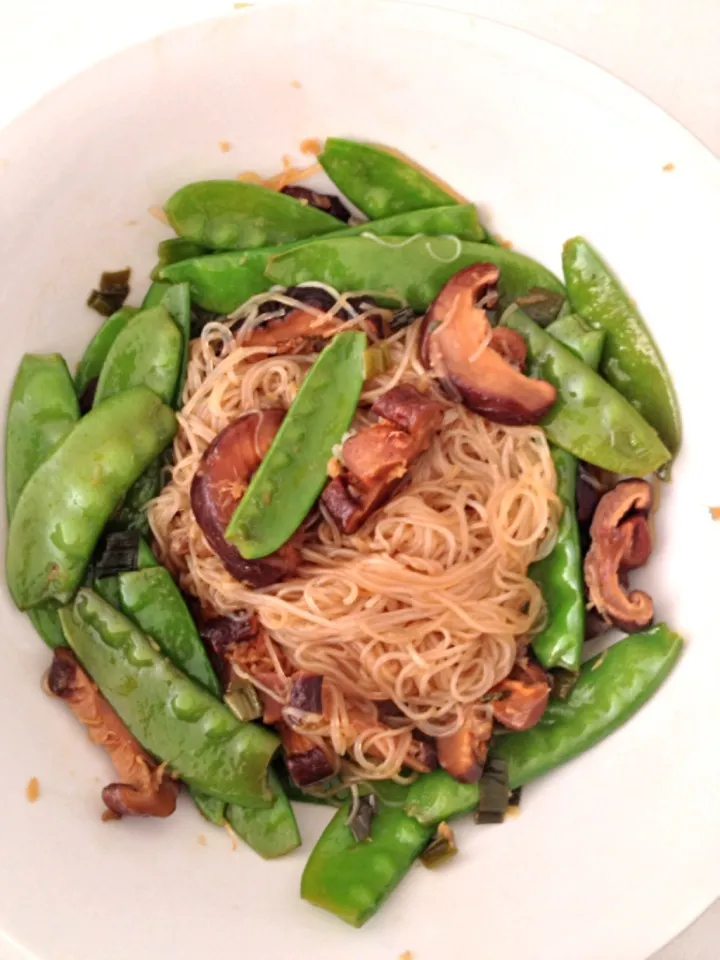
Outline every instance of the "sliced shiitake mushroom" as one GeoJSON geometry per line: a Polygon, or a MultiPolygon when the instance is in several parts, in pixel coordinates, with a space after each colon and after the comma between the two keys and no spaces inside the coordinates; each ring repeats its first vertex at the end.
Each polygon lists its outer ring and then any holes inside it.
{"type": "Polygon", "coordinates": [[[78,720],[86,726],[91,740],[106,750],[123,782],[113,783],[103,789],[102,798],[112,817],[133,816],[167,817],[175,811],[179,787],[144,749],[112,709],[69,649],[57,647],[47,679],[47,691],[66,702],[78,720]]]}
{"type": "Polygon", "coordinates": [[[489,741],[492,731],[492,720],[486,710],[480,707],[471,707],[461,728],[449,736],[438,737],[436,741],[438,762],[443,769],[460,782],[475,783],[481,778],[488,751],[489,741]]]}
{"type": "Polygon", "coordinates": [[[246,560],[225,538],[225,531],[237,505],[244,494],[251,478],[267,452],[284,417],[284,410],[276,408],[244,414],[218,434],[203,455],[191,485],[191,505],[194,515],[210,546],[233,577],[256,587],[271,584],[294,572],[300,561],[299,550],[291,543],[286,543],[277,551],[262,559],[246,560]]]}
{"type": "Polygon", "coordinates": [[[548,676],[540,666],[531,662],[518,660],[508,677],[493,687],[490,693],[498,693],[504,695],[491,701],[489,705],[495,719],[507,728],[516,731],[526,730],[534,726],[541,718],[546,708],[551,688],[548,676]]]}
{"type": "Polygon", "coordinates": [[[645,480],[636,479],[621,482],[612,490],[604,494],[597,506],[590,529],[591,545],[586,557],[584,567],[585,579],[590,601],[604,619],[629,633],[640,631],[652,623],[654,613],[653,602],[649,595],[637,590],[628,592],[625,587],[625,572],[644,563],[650,554],[652,543],[648,517],[652,504],[652,488],[645,480]]]}
{"type": "Polygon", "coordinates": [[[337,196],[324,194],[299,185],[289,185],[282,188],[280,192],[299,201],[322,211],[345,223],[349,221],[352,215],[337,196]]]}
{"type": "Polygon", "coordinates": [[[439,379],[450,396],[492,421],[512,425],[536,423],[549,411],[556,399],[556,388],[545,381],[528,378],[518,370],[515,360],[516,340],[512,349],[513,362],[508,362],[504,354],[510,347],[510,340],[496,339],[496,349],[487,349],[493,337],[485,308],[497,304],[498,269],[494,264],[478,263],[464,268],[448,281],[431,305],[423,321],[420,352],[421,360],[439,379]]]}

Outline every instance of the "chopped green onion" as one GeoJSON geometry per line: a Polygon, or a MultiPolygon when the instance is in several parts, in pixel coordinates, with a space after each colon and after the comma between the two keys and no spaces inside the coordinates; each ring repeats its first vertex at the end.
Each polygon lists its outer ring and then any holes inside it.
{"type": "Polygon", "coordinates": [[[352,807],[349,815],[347,824],[356,842],[359,843],[368,839],[371,835],[371,829],[372,821],[378,809],[378,802],[377,797],[373,794],[369,794],[365,796],[358,797],[352,807]]]}
{"type": "Polygon", "coordinates": [[[559,316],[565,302],[565,297],[561,294],[542,287],[532,287],[526,295],[518,298],[515,302],[534,322],[543,327],[547,326],[559,316]]]}
{"type": "Polygon", "coordinates": [[[562,700],[567,700],[571,693],[578,679],[579,673],[559,668],[552,672],[553,681],[552,686],[552,696],[557,699],[562,700]]]}
{"type": "Polygon", "coordinates": [[[441,822],[438,826],[435,834],[431,839],[428,845],[420,856],[421,861],[426,868],[433,869],[450,859],[458,852],[453,832],[446,822],[441,822]]]}
{"type": "Polygon", "coordinates": [[[475,822],[480,824],[503,823],[509,802],[508,765],[506,761],[496,758],[492,758],[487,761],[480,782],[480,800],[475,815],[475,822]]]}
{"type": "Polygon", "coordinates": [[[260,718],[264,712],[262,702],[253,684],[248,680],[238,678],[234,680],[224,696],[225,703],[240,721],[247,722],[260,718]]]}
{"type": "Polygon", "coordinates": [[[138,569],[138,555],[140,539],[139,533],[135,531],[118,531],[120,532],[109,533],[101,543],[98,559],[94,560],[94,579],[101,579],[115,576],[121,573],[134,571],[138,569]]]}

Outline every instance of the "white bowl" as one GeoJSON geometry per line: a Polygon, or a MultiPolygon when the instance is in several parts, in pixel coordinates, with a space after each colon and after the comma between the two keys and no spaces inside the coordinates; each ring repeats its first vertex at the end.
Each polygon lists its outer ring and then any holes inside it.
{"type": "Polygon", "coordinates": [[[253,169],[271,174],[305,137],[348,135],[398,146],[479,203],[502,235],[558,271],[562,240],[582,232],[609,258],[636,299],[670,361],[683,407],[686,440],[658,520],[659,544],[646,577],[660,615],[688,636],[688,650],[672,678],[631,723],[589,753],[525,791],[521,815],[500,828],[459,827],[460,856],[438,873],[416,868],[368,927],[357,932],[299,900],[299,874],[328,813],[310,807],[299,810],[305,846],[282,862],[266,863],[244,848],[232,854],[227,835],[203,823],[187,803],[169,822],[101,823],[99,790],[109,777],[109,762],[87,739],[64,706],[41,695],[39,684],[49,654],[4,592],[0,598],[4,652],[0,677],[0,759],[4,804],[0,827],[0,931],[44,960],[140,960],[229,956],[392,960],[408,949],[415,958],[516,957],[534,960],[641,960],[689,923],[720,891],[720,786],[717,742],[720,662],[715,610],[720,537],[707,508],[720,502],[720,456],[716,420],[720,334],[715,283],[720,259],[720,167],[692,138],[651,104],[593,66],[523,34],[465,15],[389,3],[320,2],[308,7],[276,6],[173,32],[117,56],[72,80],[0,135],[0,315],[3,327],[0,380],[7,392],[22,352],[59,350],[74,362],[99,322],[83,301],[102,270],[132,265],[136,301],[165,228],[147,213],[185,182],[253,169]],[[24,787],[32,775],[41,781],[39,802],[28,804],[24,787]]]}

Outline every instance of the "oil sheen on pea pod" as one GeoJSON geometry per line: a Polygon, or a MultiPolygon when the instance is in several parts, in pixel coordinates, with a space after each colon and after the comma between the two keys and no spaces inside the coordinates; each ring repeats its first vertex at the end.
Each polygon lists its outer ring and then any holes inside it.
{"type": "Polygon", "coordinates": [[[174,437],[177,427],[174,412],[144,385],[118,393],[96,407],[76,424],[67,436],[29,479],[21,495],[10,524],[6,560],[7,582],[14,601],[20,609],[27,609],[49,600],[67,602],[80,584],[96,544],[109,518],[134,481],[174,437]]]}
{"type": "Polygon", "coordinates": [[[289,540],[311,510],[327,481],[327,466],[336,444],[340,443],[354,416],[364,380],[363,359],[367,338],[363,332],[346,331],[336,335],[312,365],[260,466],[253,476],[227,527],[226,539],[236,546],[245,560],[268,556],[289,540]]]}
{"type": "Polygon", "coordinates": [[[160,653],[150,639],[122,614],[89,589],[82,588],[72,604],[62,609],[60,617],[69,644],[102,693],[131,732],[150,753],[168,763],[173,773],[200,792],[249,807],[270,807],[274,798],[267,782],[268,765],[278,744],[277,737],[258,725],[238,721],[229,709],[160,653]]]}
{"type": "Polygon", "coordinates": [[[88,345],[78,365],[75,377],[75,388],[77,393],[80,397],[94,378],[98,378],[108,352],[119,334],[125,327],[131,318],[138,312],[136,308],[130,307],[123,307],[107,318],[88,345]]]}
{"type": "Polygon", "coordinates": [[[95,407],[112,395],[135,386],[143,385],[149,387],[165,403],[172,404],[175,398],[184,354],[183,335],[167,309],[163,305],[139,311],[118,335],[108,353],[99,376],[94,402],[95,407]]]}
{"type": "Polygon", "coordinates": [[[360,842],[355,840],[347,824],[350,806],[347,802],[337,812],[326,828],[309,856],[301,881],[301,895],[303,899],[334,914],[351,925],[359,927],[371,918],[406,874],[414,861],[428,843],[434,831],[433,826],[423,824],[400,809],[381,806],[372,821],[370,839],[360,842]]]}
{"type": "Polygon", "coordinates": [[[262,186],[233,180],[209,180],[188,184],[171,196],[165,205],[165,212],[171,225],[178,235],[214,250],[246,249],[285,243],[338,230],[344,226],[342,222],[326,213],[286,195],[262,186]]]}
{"type": "MultiPolygon", "coordinates": [[[[23,357],[11,391],[6,428],[5,463],[6,504],[8,520],[12,517],[20,495],[30,477],[73,428],[79,417],[78,401],[70,374],[64,359],[59,354],[29,355],[23,357]]],[[[45,643],[52,648],[65,644],[56,604],[48,603],[29,611],[30,620],[45,643]]]]}
{"type": "MultiPolygon", "coordinates": [[[[313,241],[305,240],[279,247],[268,247],[245,251],[235,251],[204,256],[172,264],[162,270],[160,275],[165,281],[179,282],[186,281],[190,283],[192,300],[203,308],[224,314],[231,312],[251,297],[268,289],[270,284],[265,275],[266,267],[272,258],[313,241]]],[[[479,221],[476,207],[468,203],[405,213],[344,228],[336,233],[336,237],[360,236],[365,233],[381,236],[389,235],[406,237],[421,234],[429,236],[455,236],[464,241],[481,242],[486,239],[486,234],[479,221]]]]}
{"type": "Polygon", "coordinates": [[[642,476],[655,471],[670,459],[670,455],[655,431],[624,397],[569,350],[531,320],[518,307],[511,307],[502,315],[501,324],[517,331],[524,337],[528,348],[527,372],[530,376],[546,380],[556,386],[558,392],[556,402],[541,423],[549,439],[555,444],[578,458],[612,472],[633,476],[642,476]]]}
{"type": "Polygon", "coordinates": [[[369,144],[340,138],[328,138],[318,160],[327,174],[345,196],[367,216],[374,219],[426,208],[462,202],[460,196],[451,188],[407,158],[401,157],[397,152],[369,144]]]}
{"type": "Polygon", "coordinates": [[[161,650],[181,669],[217,697],[221,696],[220,684],[213,669],[192,617],[178,588],[167,570],[160,565],[149,568],[121,573],[118,577],[120,609],[157,643],[161,650]]]}
{"type": "Polygon", "coordinates": [[[666,364],[659,349],[639,312],[616,278],[594,249],[581,236],[566,242],[563,249],[563,267],[572,308],[596,329],[603,330],[606,335],[600,372],[641,414],[656,430],[671,454],[675,455],[680,447],[682,434],[681,418],[677,396],[666,364]]]}
{"type": "MultiPolygon", "coordinates": [[[[533,638],[533,649],[540,663],[547,669],[560,667],[575,673],[579,668],[585,636],[585,591],[581,544],[576,509],[577,460],[571,454],[551,444],[551,455],[555,466],[557,481],[557,492],[563,507],[555,542],[549,554],[529,567],[528,574],[540,588],[546,605],[546,622],[544,628],[533,638]]],[[[571,315],[557,320],[546,328],[548,333],[568,348],[592,369],[597,369],[602,351],[604,334],[587,326],[581,318],[571,315]]]]}
{"type": "Polygon", "coordinates": [[[502,307],[506,306],[538,286],[564,295],[563,285],[550,271],[529,257],[494,245],[460,241],[453,237],[414,236],[409,238],[360,236],[352,238],[326,238],[294,249],[270,261],[265,274],[270,282],[290,286],[310,280],[319,280],[342,291],[369,290],[388,293],[391,306],[399,297],[419,313],[424,311],[451,277],[461,269],[475,263],[486,262],[496,264],[500,270],[499,290],[502,307]]]}
{"type": "Polygon", "coordinates": [[[623,724],[655,693],[677,662],[683,647],[683,639],[662,623],[643,632],[628,636],[582,665],[577,682],[566,700],[551,699],[539,723],[527,731],[496,736],[491,747],[491,756],[502,758],[508,762],[510,788],[515,789],[559,766],[595,745],[623,724]]]}
{"type": "Polygon", "coordinates": [[[274,801],[270,807],[263,809],[253,809],[235,804],[228,804],[225,810],[225,818],[232,830],[256,852],[265,859],[272,859],[285,855],[301,845],[301,837],[291,805],[274,771],[269,771],[269,783],[274,795],[274,801]]]}

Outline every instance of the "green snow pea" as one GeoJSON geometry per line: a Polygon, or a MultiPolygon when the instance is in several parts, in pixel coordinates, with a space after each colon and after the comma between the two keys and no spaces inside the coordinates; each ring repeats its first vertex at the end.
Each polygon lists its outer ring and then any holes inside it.
{"type": "Polygon", "coordinates": [[[327,465],[335,445],[339,442],[351,423],[363,385],[363,356],[366,344],[366,335],[358,331],[346,331],[335,336],[311,367],[259,468],[253,476],[227,527],[226,538],[235,545],[247,560],[269,555],[288,540],[305,518],[319,495],[327,479],[327,465]]]}
{"type": "MultiPolygon", "coordinates": [[[[572,672],[578,671],[585,635],[585,601],[581,543],[576,511],[577,461],[571,454],[551,444],[551,452],[557,475],[557,492],[562,502],[563,510],[554,547],[546,557],[530,566],[528,574],[539,586],[545,599],[547,620],[544,628],[533,640],[533,649],[540,663],[547,668],[560,667],[572,672]]],[[[547,332],[573,352],[593,370],[597,370],[602,350],[604,334],[587,327],[580,318],[570,315],[553,322],[546,328],[547,332]]]]}
{"type": "Polygon", "coordinates": [[[129,307],[123,307],[106,319],[88,345],[78,365],[75,377],[75,386],[78,396],[82,395],[94,379],[99,376],[108,353],[120,332],[124,329],[131,318],[138,312],[137,308],[129,307]]]}
{"type": "Polygon", "coordinates": [[[220,685],[186,604],[176,584],[166,569],[160,565],[123,573],[118,576],[120,609],[146,633],[152,637],[166,656],[189,676],[201,684],[217,697],[221,697],[220,685]]]}
{"type": "Polygon", "coordinates": [[[146,293],[141,306],[143,310],[161,305],[165,295],[173,284],[163,281],[156,281],[151,284],[146,293]]]}
{"type": "Polygon", "coordinates": [[[501,324],[516,330],[525,338],[528,348],[527,372],[530,376],[547,380],[556,386],[558,393],[556,402],[541,423],[550,441],[580,459],[616,473],[638,476],[653,472],[669,460],[670,455],[653,429],[627,400],[574,354],[531,320],[519,308],[511,307],[502,317],[501,324]]]}
{"type": "Polygon", "coordinates": [[[6,427],[5,460],[5,484],[7,518],[13,515],[23,489],[34,472],[73,428],[80,416],[76,393],[65,360],[58,354],[40,355],[26,354],[21,361],[11,391],[6,427]]]}
{"type": "Polygon", "coordinates": [[[225,810],[225,818],[232,830],[263,858],[272,859],[285,855],[300,846],[301,838],[292,808],[274,771],[269,771],[269,783],[275,798],[271,806],[265,809],[253,809],[235,804],[228,804],[225,810]]]}
{"type": "Polygon", "coordinates": [[[48,602],[27,611],[28,616],[35,629],[46,644],[52,649],[67,645],[59,618],[59,608],[57,604],[48,602]]]}
{"type": "Polygon", "coordinates": [[[182,336],[183,346],[174,403],[175,409],[180,409],[182,405],[182,394],[184,390],[189,354],[191,311],[190,289],[188,283],[178,283],[169,287],[163,296],[162,304],[175,322],[182,336]]]}
{"type": "Polygon", "coordinates": [[[365,143],[337,138],[328,138],[318,160],[329,177],[349,200],[367,216],[373,219],[425,208],[440,206],[459,202],[458,195],[452,190],[411,162],[388,150],[365,143]]]}
{"type": "Polygon", "coordinates": [[[178,235],[209,248],[219,250],[245,249],[285,243],[338,230],[344,226],[342,222],[326,213],[279,192],[259,185],[232,180],[208,180],[189,184],[179,189],[165,204],[165,211],[172,227],[178,235]]]}
{"type": "Polygon", "coordinates": [[[260,726],[238,721],[227,707],[180,670],[158,651],[152,641],[129,620],[91,590],[82,588],[72,604],[62,609],[59,615],[68,643],[110,704],[133,734],[150,753],[169,764],[174,773],[199,791],[250,807],[269,807],[273,799],[267,780],[267,769],[278,742],[275,736],[260,726]]]}
{"type": "Polygon", "coordinates": [[[177,389],[184,349],[183,337],[177,325],[165,307],[160,306],[139,311],[118,335],[109,350],[98,379],[94,402],[94,407],[114,394],[135,386],[145,385],[155,392],[159,398],[169,404],[173,402],[177,389]]]}
{"type": "Polygon", "coordinates": [[[495,736],[490,755],[505,759],[509,766],[509,786],[514,789],[576,757],[609,735],[633,715],[656,691],[670,672],[680,655],[683,645],[682,638],[662,624],[629,636],[583,664],[578,679],[567,700],[552,699],[538,724],[527,731],[495,736]]]}
{"type": "Polygon", "coordinates": [[[49,457],[30,477],[20,497],[10,525],[6,561],[8,587],[18,607],[25,609],[52,599],[62,602],[69,600],[81,582],[97,540],[119,501],[142,472],[173,438],[177,427],[174,412],[146,387],[136,387],[109,398],[81,419],[49,457]]]}
{"type": "Polygon", "coordinates": [[[320,280],[342,291],[363,290],[384,291],[396,298],[401,297],[417,312],[423,312],[448,280],[462,268],[478,262],[496,263],[500,270],[499,290],[502,305],[506,306],[536,286],[564,294],[564,289],[558,279],[544,267],[530,258],[498,246],[461,241],[451,237],[433,237],[419,236],[411,238],[385,237],[380,240],[364,237],[323,239],[296,248],[275,258],[267,265],[266,276],[270,282],[288,286],[311,280],[320,280]]]}
{"type": "Polygon", "coordinates": [[[435,826],[441,822],[474,810],[480,801],[480,783],[467,784],[458,782],[445,771],[438,769],[430,773],[422,775],[410,785],[404,806],[404,810],[407,815],[415,818],[423,825],[435,826]]]}
{"type": "MultiPolygon", "coordinates": [[[[270,284],[265,275],[265,271],[271,258],[316,241],[306,240],[279,247],[269,247],[246,251],[235,251],[205,256],[170,265],[160,272],[163,279],[175,282],[186,281],[190,283],[193,301],[206,309],[225,314],[231,312],[251,297],[268,289],[270,284]]],[[[479,222],[476,208],[467,203],[406,213],[349,227],[345,227],[333,236],[344,238],[369,233],[378,236],[413,236],[420,233],[429,236],[453,235],[462,240],[482,242],[487,237],[479,222]]]]}
{"type": "Polygon", "coordinates": [[[153,461],[130,488],[122,504],[109,523],[109,530],[134,530],[146,536],[149,531],[149,524],[147,516],[147,505],[160,492],[163,459],[161,455],[153,461]]]}
{"type": "Polygon", "coordinates": [[[581,236],[566,242],[563,249],[563,265],[569,298],[573,308],[593,327],[607,333],[600,370],[603,375],[640,413],[657,432],[670,453],[675,455],[680,447],[682,432],[680,411],[677,398],[667,366],[650,332],[638,311],[607,266],[592,247],[581,236]]]}
{"type": "Polygon", "coordinates": [[[309,856],[301,881],[301,896],[310,903],[329,911],[353,926],[360,927],[374,914],[405,875],[415,859],[429,842],[435,827],[422,824],[401,809],[381,806],[373,818],[371,837],[361,843],[355,840],[347,824],[350,804],[346,803],[337,812],[326,828],[309,856]]]}
{"type": "Polygon", "coordinates": [[[203,256],[211,252],[209,248],[182,237],[173,237],[160,242],[157,249],[158,261],[151,274],[151,279],[155,281],[160,279],[160,274],[164,267],[184,260],[203,256]]]}
{"type": "Polygon", "coordinates": [[[189,788],[189,792],[193,801],[203,816],[209,821],[217,826],[223,826],[225,822],[225,817],[226,803],[221,798],[210,796],[192,788],[189,788]]]}

